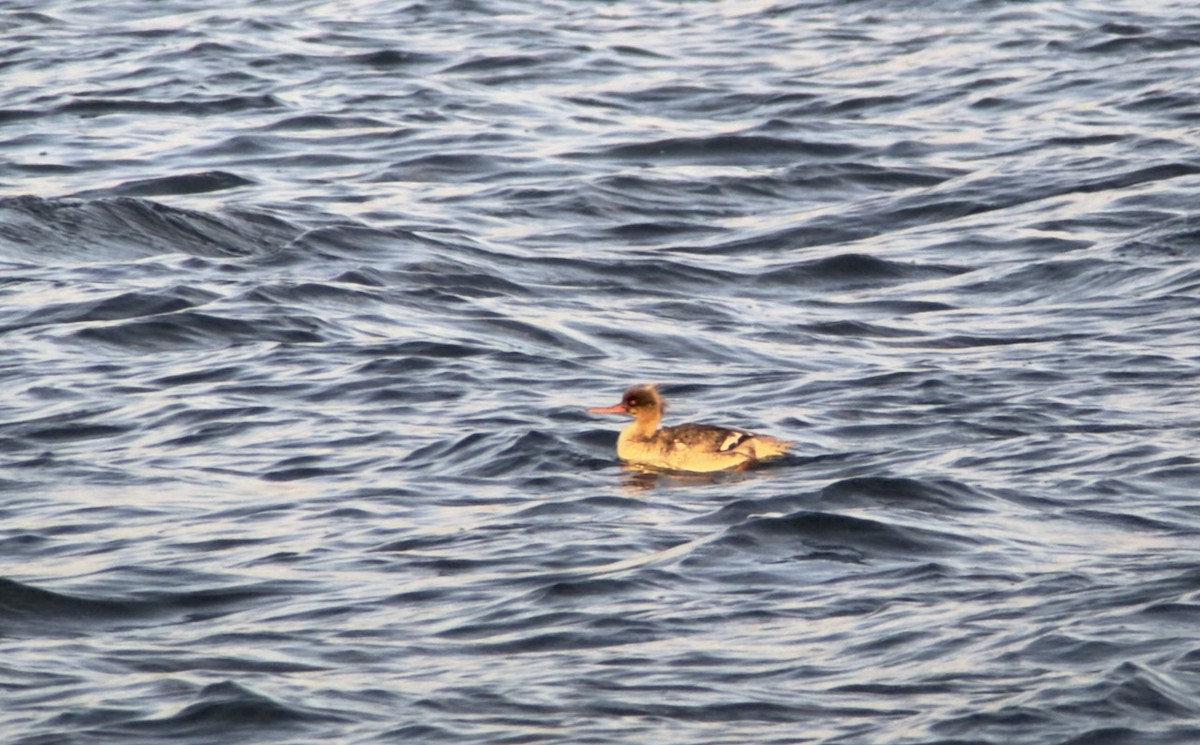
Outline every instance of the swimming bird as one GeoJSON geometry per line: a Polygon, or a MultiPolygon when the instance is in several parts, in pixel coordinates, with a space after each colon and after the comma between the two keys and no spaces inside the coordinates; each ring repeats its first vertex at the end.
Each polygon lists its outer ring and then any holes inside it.
{"type": "Polygon", "coordinates": [[[669,427],[660,427],[664,409],[664,402],[655,385],[636,385],[625,391],[620,402],[614,406],[589,408],[588,412],[603,414],[627,414],[635,419],[618,437],[617,456],[628,464],[677,471],[708,472],[726,470],[743,470],[762,460],[783,454],[793,442],[765,435],[759,435],[747,431],[704,424],[687,423],[669,427]]]}

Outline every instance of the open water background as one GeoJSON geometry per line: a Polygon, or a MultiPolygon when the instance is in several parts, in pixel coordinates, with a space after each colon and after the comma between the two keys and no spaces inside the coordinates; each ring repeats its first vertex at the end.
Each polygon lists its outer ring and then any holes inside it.
{"type": "Polygon", "coordinates": [[[248,3],[8,0],[0,9],[0,730],[11,744],[110,743],[1194,743],[1200,741],[1200,221],[1200,12],[1192,2],[675,2],[270,0],[248,3]],[[668,418],[756,427],[798,441],[795,455],[754,473],[700,479],[624,472],[614,460],[617,421],[585,414],[638,381],[660,381],[673,406],[668,418]]]}

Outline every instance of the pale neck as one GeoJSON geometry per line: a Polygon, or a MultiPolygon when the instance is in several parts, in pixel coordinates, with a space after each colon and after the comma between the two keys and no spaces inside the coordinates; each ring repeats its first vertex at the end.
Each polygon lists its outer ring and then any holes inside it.
{"type": "Polygon", "coordinates": [[[649,408],[640,412],[628,429],[637,434],[643,436],[650,436],[658,429],[662,418],[662,413],[660,409],[654,408],[649,408]]]}

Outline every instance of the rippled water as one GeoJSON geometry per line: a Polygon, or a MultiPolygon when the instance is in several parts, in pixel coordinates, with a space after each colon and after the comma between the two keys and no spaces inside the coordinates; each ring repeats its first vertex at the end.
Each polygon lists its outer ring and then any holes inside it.
{"type": "Polygon", "coordinates": [[[4,3],[0,57],[0,455],[0,729],[9,743],[445,742],[528,743],[1192,743],[1200,741],[1200,224],[1192,221],[1200,181],[1200,13],[1189,3],[821,2],[267,2],[232,4],[54,1],[4,3]],[[795,454],[752,473],[708,477],[624,472],[614,458],[619,421],[585,414],[638,381],[660,381],[671,418],[753,427],[797,441],[795,454]]]}

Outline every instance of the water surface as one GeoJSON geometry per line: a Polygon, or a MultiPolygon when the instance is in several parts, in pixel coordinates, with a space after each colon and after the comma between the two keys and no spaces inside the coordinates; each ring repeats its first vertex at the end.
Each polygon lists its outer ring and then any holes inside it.
{"type": "Polygon", "coordinates": [[[519,743],[1192,743],[1200,739],[1200,416],[1198,156],[1200,14],[1187,3],[626,2],[325,3],[279,0],[214,10],[194,3],[8,2],[0,54],[0,386],[0,725],[11,743],[442,742],[519,743]],[[622,471],[613,451],[620,421],[586,414],[640,381],[660,381],[674,422],[697,420],[756,428],[798,441],[794,454],[753,473],[701,477],[622,471]]]}

